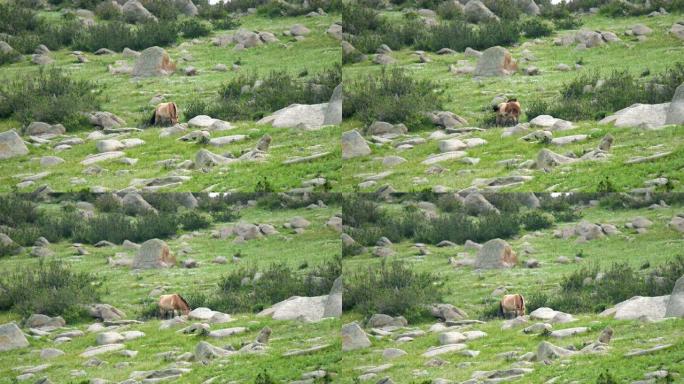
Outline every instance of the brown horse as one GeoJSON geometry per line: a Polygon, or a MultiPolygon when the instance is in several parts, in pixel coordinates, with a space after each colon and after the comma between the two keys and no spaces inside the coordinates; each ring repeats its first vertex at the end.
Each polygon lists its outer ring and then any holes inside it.
{"type": "Polygon", "coordinates": [[[157,106],[149,122],[149,125],[158,125],[165,126],[174,125],[178,123],[178,112],[177,105],[173,102],[169,102],[165,103],[162,103],[157,106]]]}
{"type": "Polygon", "coordinates": [[[519,102],[515,99],[510,99],[506,102],[501,103],[494,107],[494,109],[496,112],[496,126],[505,126],[514,125],[518,124],[520,113],[521,115],[521,107],[519,102]]]}
{"type": "Polygon", "coordinates": [[[508,319],[513,318],[520,316],[524,316],[526,314],[525,301],[522,295],[518,294],[514,294],[512,295],[505,295],[500,302],[499,312],[500,316],[508,319]]]}
{"type": "Polygon", "coordinates": [[[158,305],[161,318],[167,318],[167,316],[174,317],[176,316],[176,311],[183,315],[187,315],[190,311],[190,307],[186,300],[178,294],[171,294],[167,295],[162,295],[160,296],[158,305]]]}

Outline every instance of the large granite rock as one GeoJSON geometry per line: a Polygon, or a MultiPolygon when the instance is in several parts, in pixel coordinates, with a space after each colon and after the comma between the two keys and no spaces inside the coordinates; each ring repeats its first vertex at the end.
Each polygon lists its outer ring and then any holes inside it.
{"type": "Polygon", "coordinates": [[[135,77],[146,77],[163,76],[172,74],[176,68],[175,64],[172,62],[167,52],[162,48],[155,46],[144,50],[136,60],[132,75],[135,77]]]}
{"type": "Polygon", "coordinates": [[[133,269],[152,269],[169,267],[175,265],[176,261],[175,257],[172,255],[168,246],[164,241],[157,239],[150,239],[143,243],[133,261],[133,269]]]}
{"type": "Polygon", "coordinates": [[[14,323],[8,323],[6,324],[0,325],[0,352],[8,351],[10,350],[28,347],[29,346],[29,342],[21,331],[19,327],[14,323]]]}
{"type": "Polygon", "coordinates": [[[486,242],[479,251],[475,261],[474,266],[479,269],[492,269],[509,268],[514,267],[517,263],[517,256],[510,245],[506,241],[499,239],[493,239],[486,242]]]}
{"type": "Polygon", "coordinates": [[[478,60],[477,65],[473,74],[476,76],[486,77],[511,75],[517,71],[517,64],[508,50],[499,46],[487,48],[478,60]]]}
{"type": "Polygon", "coordinates": [[[16,132],[15,130],[10,130],[5,132],[0,133],[0,160],[2,160],[25,155],[30,152],[21,138],[16,132]]]}

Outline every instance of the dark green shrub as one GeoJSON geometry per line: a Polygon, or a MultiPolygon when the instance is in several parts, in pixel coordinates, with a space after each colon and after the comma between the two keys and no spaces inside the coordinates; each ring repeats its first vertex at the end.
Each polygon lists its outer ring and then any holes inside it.
{"type": "Polygon", "coordinates": [[[82,305],[98,302],[99,294],[96,282],[96,276],[89,273],[72,271],[68,264],[54,260],[49,262],[40,261],[36,266],[28,266],[4,273],[0,278],[0,291],[4,292],[0,297],[0,309],[14,311],[26,317],[34,313],[44,314],[50,316],[62,316],[68,321],[76,320],[85,314],[82,305]]]}
{"type": "Polygon", "coordinates": [[[34,121],[41,121],[54,124],[61,123],[69,130],[84,126],[87,123],[81,113],[99,109],[99,96],[95,93],[96,84],[90,81],[73,79],[69,74],[58,68],[53,68],[47,69],[41,69],[36,73],[10,81],[0,87],[0,98],[5,98],[4,106],[0,112],[0,117],[12,117],[26,125],[34,121]]]}
{"type": "Polygon", "coordinates": [[[237,312],[257,312],[275,303],[296,295],[301,296],[315,296],[327,294],[332,286],[332,282],[341,274],[341,259],[335,258],[307,272],[298,271],[284,263],[273,264],[263,270],[259,271],[254,267],[242,267],[229,273],[221,278],[216,291],[208,300],[211,308],[232,313],[237,312]],[[258,271],[260,276],[256,278],[258,271]]]}
{"type": "Polygon", "coordinates": [[[120,212],[122,209],[121,199],[116,197],[114,194],[100,194],[95,200],[94,204],[97,210],[103,212],[120,212]]]}
{"type": "Polygon", "coordinates": [[[187,18],[180,23],[180,31],[185,38],[194,38],[206,36],[210,34],[212,30],[212,26],[210,23],[194,18],[187,18]]]}
{"type": "Polygon", "coordinates": [[[358,227],[367,223],[378,223],[384,216],[380,209],[378,204],[364,195],[355,195],[342,199],[342,218],[344,224],[354,227],[358,227]]]}
{"type": "Polygon", "coordinates": [[[218,97],[213,103],[207,104],[203,101],[191,101],[191,113],[199,113],[201,109],[206,114],[228,120],[249,120],[258,119],[270,113],[294,103],[309,104],[314,104],[328,101],[335,87],[341,83],[341,64],[316,74],[307,79],[300,79],[288,72],[282,71],[272,71],[266,77],[260,78],[255,74],[241,74],[220,86],[218,97]]]}
{"type": "Polygon", "coordinates": [[[369,7],[356,4],[349,4],[344,7],[342,14],[342,23],[343,31],[353,35],[358,35],[365,31],[377,31],[385,22],[376,10],[369,7]]]}
{"type": "Polygon", "coordinates": [[[189,210],[184,212],[179,215],[179,222],[182,228],[187,231],[191,231],[210,227],[212,222],[211,216],[194,210],[189,210]]]}
{"type": "Polygon", "coordinates": [[[536,210],[527,212],[521,215],[521,220],[522,224],[527,230],[532,231],[549,228],[553,226],[554,222],[554,216],[536,210]]]}
{"type": "Polygon", "coordinates": [[[550,101],[535,101],[527,111],[528,118],[541,114],[549,114],[553,116],[569,120],[601,119],[607,115],[636,103],[655,104],[670,101],[677,86],[684,81],[684,64],[676,63],[659,74],[654,75],[651,80],[642,80],[625,71],[614,71],[606,76],[596,72],[580,73],[571,81],[562,86],[560,96],[550,101]],[[595,87],[592,92],[584,92],[585,85],[596,85],[599,80],[603,80],[603,86],[595,87]],[[620,88],[620,92],[613,91],[620,88]]]}
{"type": "Polygon", "coordinates": [[[155,46],[169,46],[177,41],[179,29],[177,23],[172,21],[146,22],[135,27],[120,21],[115,21],[107,23],[101,23],[83,30],[74,40],[73,46],[77,49],[87,50],[93,52],[101,48],[107,48],[119,52],[127,47],[131,49],[140,50],[155,46]]]}
{"type": "Polygon", "coordinates": [[[457,6],[454,2],[450,1],[446,1],[441,3],[437,6],[436,12],[442,19],[449,20],[459,19],[463,17],[463,14],[461,8],[457,6]]]}
{"type": "Polygon", "coordinates": [[[604,372],[600,373],[596,381],[596,384],[617,384],[621,382],[612,374],[606,369],[604,372]]]}
{"type": "Polygon", "coordinates": [[[548,36],[552,34],[554,29],[553,24],[539,18],[530,18],[521,23],[521,27],[522,31],[526,37],[530,38],[534,38],[548,36]]]}
{"type": "Polygon", "coordinates": [[[20,53],[16,51],[6,53],[0,52],[0,66],[5,64],[14,63],[21,60],[21,55],[20,53]]]}
{"type": "Polygon", "coordinates": [[[364,78],[349,81],[349,85],[345,87],[345,97],[343,113],[346,117],[355,117],[367,124],[377,121],[385,121],[391,123],[404,123],[412,130],[426,122],[425,112],[442,109],[442,97],[435,92],[436,84],[429,80],[418,80],[410,76],[404,69],[394,68],[389,70],[383,69],[379,74],[369,75],[364,78]]]}
{"type": "Polygon", "coordinates": [[[415,319],[426,314],[426,304],[442,302],[443,289],[434,283],[437,279],[434,274],[427,272],[416,272],[409,266],[398,261],[390,263],[383,262],[380,266],[371,266],[349,273],[345,273],[345,288],[343,305],[346,310],[351,310],[369,316],[376,313],[381,313],[393,316],[401,315],[411,319],[415,319]]]}
{"type": "Polygon", "coordinates": [[[139,217],[136,221],[135,226],[136,229],[134,234],[132,234],[132,241],[142,242],[154,238],[168,238],[177,233],[178,229],[178,220],[175,215],[166,213],[160,213],[158,214],[150,214],[139,217]]]}
{"type": "Polygon", "coordinates": [[[104,1],[96,6],[95,10],[95,14],[100,18],[104,20],[114,20],[122,18],[121,12],[115,7],[111,1],[104,1]]]}

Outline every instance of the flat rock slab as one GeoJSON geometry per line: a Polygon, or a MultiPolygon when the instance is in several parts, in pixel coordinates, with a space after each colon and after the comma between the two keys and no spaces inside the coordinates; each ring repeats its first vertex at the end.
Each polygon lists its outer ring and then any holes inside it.
{"type": "Polygon", "coordinates": [[[556,338],[561,338],[574,336],[580,334],[585,333],[589,330],[588,329],[587,327],[577,327],[573,328],[570,328],[552,331],[549,335],[556,338]]]}
{"type": "Polygon", "coordinates": [[[0,133],[0,160],[7,159],[18,156],[28,155],[29,151],[24,142],[18,134],[14,130],[10,130],[5,132],[0,133]]]}
{"type": "Polygon", "coordinates": [[[635,157],[625,161],[625,164],[635,164],[653,161],[667,156],[671,154],[672,152],[667,151],[669,152],[660,152],[653,155],[641,157],[635,157]]]}
{"type": "Polygon", "coordinates": [[[245,332],[248,329],[244,327],[234,327],[232,328],[228,328],[211,331],[208,335],[210,337],[215,338],[219,338],[228,337],[245,332]]]}
{"type": "Polygon", "coordinates": [[[106,152],[87,156],[86,159],[82,160],[81,163],[83,165],[89,165],[104,161],[110,160],[118,158],[125,156],[125,153],[120,151],[113,151],[109,152],[106,152]]]}
{"type": "Polygon", "coordinates": [[[464,344],[456,343],[458,344],[450,344],[431,348],[427,351],[422,354],[423,357],[432,357],[443,354],[453,352],[460,351],[468,347],[464,344]]]}
{"type": "Polygon", "coordinates": [[[210,139],[209,144],[213,146],[221,146],[228,145],[233,143],[242,141],[248,138],[248,136],[246,135],[229,135],[231,136],[226,136],[218,137],[210,139]]]}
{"type": "Polygon", "coordinates": [[[551,144],[562,146],[562,145],[566,145],[580,142],[585,141],[588,137],[588,135],[582,134],[578,135],[573,135],[561,137],[554,138],[551,140],[551,144]]]}
{"type": "Polygon", "coordinates": [[[330,152],[322,152],[324,153],[319,153],[308,156],[302,157],[297,157],[288,159],[282,162],[283,165],[295,164],[298,163],[307,162],[321,158],[326,156],[330,154],[330,152]]]}
{"type": "Polygon", "coordinates": [[[673,344],[665,344],[663,345],[658,345],[654,347],[647,349],[636,349],[629,352],[624,355],[625,357],[629,357],[645,355],[657,352],[662,350],[667,349],[673,346],[673,344]]]}
{"type": "Polygon", "coordinates": [[[425,165],[430,165],[445,161],[457,159],[467,156],[466,152],[460,151],[450,151],[452,152],[447,152],[440,154],[431,156],[421,162],[425,165]]]}
{"type": "Polygon", "coordinates": [[[651,129],[661,127],[666,125],[666,117],[668,108],[671,103],[663,103],[661,104],[634,104],[600,120],[598,124],[612,124],[616,127],[634,127],[651,129]]]}
{"type": "Polygon", "coordinates": [[[124,344],[108,344],[100,346],[89,348],[78,356],[86,358],[90,357],[124,349],[124,344]]]}
{"type": "Polygon", "coordinates": [[[329,344],[325,344],[321,345],[313,346],[312,347],[304,349],[300,349],[292,350],[286,352],[281,356],[285,357],[294,356],[306,355],[318,352],[319,351],[326,349],[332,345],[329,344]]]}

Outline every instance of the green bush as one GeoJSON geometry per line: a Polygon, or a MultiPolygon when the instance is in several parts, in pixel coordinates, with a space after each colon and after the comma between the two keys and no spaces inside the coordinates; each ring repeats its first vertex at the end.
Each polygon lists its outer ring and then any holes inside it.
{"type": "Polygon", "coordinates": [[[443,23],[428,30],[416,41],[415,48],[436,51],[442,48],[449,48],[458,51],[463,51],[468,47],[475,49],[485,49],[494,46],[510,46],[519,41],[520,34],[521,30],[518,22],[508,21],[482,23],[478,25],[473,25],[460,20],[456,20],[447,23],[443,23]]]}
{"type": "Polygon", "coordinates": [[[302,296],[316,296],[328,294],[335,279],[341,275],[341,259],[335,258],[305,273],[300,272],[284,263],[273,264],[260,271],[254,267],[241,267],[227,274],[220,279],[217,289],[207,300],[212,308],[230,313],[243,312],[258,312],[271,305],[295,295],[302,296]],[[255,278],[258,272],[259,277],[255,278]]]}
{"type": "Polygon", "coordinates": [[[61,123],[69,130],[89,125],[81,112],[97,110],[99,106],[99,96],[95,91],[97,87],[96,83],[86,80],[77,80],[61,69],[55,67],[47,69],[42,68],[36,73],[11,80],[0,86],[0,99],[4,98],[4,105],[0,107],[0,118],[12,117],[26,125],[34,121],[40,121],[53,124],[61,123]]]}
{"type": "Polygon", "coordinates": [[[527,112],[528,119],[541,114],[548,114],[562,119],[571,120],[601,119],[607,115],[636,103],[653,104],[662,103],[671,100],[675,90],[684,80],[684,63],[676,63],[662,72],[653,76],[650,80],[643,81],[626,71],[614,71],[607,75],[603,75],[598,72],[588,72],[579,74],[571,81],[563,85],[559,96],[550,101],[533,101],[527,112]],[[584,91],[585,85],[593,85],[593,92],[584,91]],[[599,87],[594,86],[600,81],[604,83],[599,87]],[[613,91],[620,88],[620,92],[613,91]]]}
{"type": "Polygon", "coordinates": [[[438,279],[434,274],[427,272],[417,272],[409,266],[399,261],[388,263],[383,262],[380,266],[371,266],[349,273],[345,273],[345,288],[343,305],[345,309],[357,312],[367,316],[377,313],[381,313],[396,316],[400,315],[410,319],[416,319],[426,314],[426,304],[442,302],[443,288],[433,283],[438,279]]]}
{"type": "Polygon", "coordinates": [[[442,97],[435,92],[436,84],[429,80],[418,80],[408,74],[405,70],[399,68],[383,69],[379,74],[369,74],[367,77],[351,81],[345,85],[345,97],[343,114],[347,117],[355,117],[367,124],[377,121],[383,121],[391,123],[405,123],[409,129],[415,129],[426,121],[425,112],[440,110],[442,106],[442,97]]]}
{"type": "Polygon", "coordinates": [[[597,266],[585,266],[563,277],[558,290],[547,296],[542,294],[535,296],[533,307],[528,300],[528,309],[533,310],[537,307],[546,306],[562,311],[577,313],[600,312],[618,303],[635,296],[658,296],[670,294],[677,279],[684,274],[684,256],[679,256],[651,270],[641,272],[630,265],[623,263],[616,263],[603,271],[597,266]],[[596,279],[599,272],[603,275],[600,279],[596,279]]]}
{"type": "Polygon", "coordinates": [[[108,23],[100,23],[86,29],[79,33],[75,39],[73,44],[74,48],[93,52],[101,48],[107,48],[119,52],[127,47],[131,49],[140,50],[155,46],[167,46],[176,42],[178,37],[179,27],[177,23],[172,21],[147,22],[136,26],[132,26],[121,21],[113,21],[108,23]]]}
{"type": "Polygon", "coordinates": [[[521,27],[522,31],[526,37],[530,38],[534,38],[548,36],[552,34],[554,29],[553,24],[539,18],[530,18],[521,23],[521,27]]]}
{"type": "Polygon", "coordinates": [[[300,79],[285,71],[273,71],[263,78],[258,77],[255,73],[249,74],[241,74],[220,86],[218,98],[208,104],[201,100],[195,100],[190,102],[191,108],[189,114],[206,114],[227,120],[251,120],[258,119],[270,113],[294,103],[311,104],[327,102],[331,96],[334,89],[342,80],[340,64],[316,74],[306,79],[300,79]]]}
{"type": "Polygon", "coordinates": [[[4,273],[0,278],[0,289],[3,293],[0,297],[0,310],[12,310],[26,317],[34,313],[44,314],[50,316],[62,316],[68,321],[76,320],[84,315],[84,309],[81,305],[99,302],[99,292],[96,282],[96,276],[89,273],[72,271],[68,264],[54,260],[49,262],[40,261],[36,266],[28,266],[4,273]]]}
{"type": "Polygon", "coordinates": [[[207,228],[211,226],[212,220],[211,216],[194,210],[189,210],[184,212],[179,215],[179,222],[181,227],[186,231],[190,231],[207,228]]]}
{"type": "Polygon", "coordinates": [[[212,24],[195,18],[187,18],[180,23],[180,31],[185,38],[195,38],[200,37],[207,36],[211,33],[212,29],[212,24]]]}
{"type": "Polygon", "coordinates": [[[546,229],[552,227],[554,223],[554,216],[547,213],[540,212],[535,210],[527,212],[521,215],[521,220],[522,224],[526,229],[530,231],[534,231],[542,229],[546,229]]]}
{"type": "Polygon", "coordinates": [[[441,3],[437,7],[436,12],[442,19],[449,20],[459,19],[463,17],[463,14],[461,8],[457,6],[453,1],[446,1],[441,3]]]}

